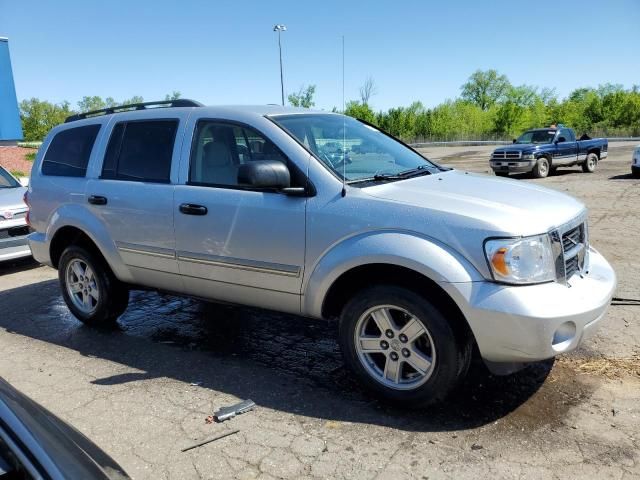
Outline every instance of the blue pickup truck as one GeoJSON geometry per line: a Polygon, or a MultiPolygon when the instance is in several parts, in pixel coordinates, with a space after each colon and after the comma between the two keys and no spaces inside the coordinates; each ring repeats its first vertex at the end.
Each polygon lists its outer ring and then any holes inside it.
{"type": "Polygon", "coordinates": [[[573,130],[560,125],[556,127],[529,130],[525,132],[509,146],[496,149],[491,156],[490,165],[497,176],[507,176],[511,173],[524,173],[531,172],[535,178],[543,178],[559,167],[567,167],[577,165],[581,165],[583,172],[590,173],[594,172],[598,162],[602,159],[607,157],[608,142],[605,138],[591,139],[585,136],[577,140],[573,130]]]}

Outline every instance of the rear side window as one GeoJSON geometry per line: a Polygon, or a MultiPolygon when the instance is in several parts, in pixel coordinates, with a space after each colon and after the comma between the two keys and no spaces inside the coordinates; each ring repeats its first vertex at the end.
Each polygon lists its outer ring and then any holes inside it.
{"type": "Polygon", "coordinates": [[[48,149],[44,158],[41,170],[43,175],[54,176],[84,177],[89,159],[95,140],[100,129],[101,125],[97,124],[67,129],[60,132],[54,137],[48,149]]]}
{"type": "Polygon", "coordinates": [[[112,132],[104,159],[102,174],[100,178],[162,183],[168,183],[170,179],[171,161],[178,124],[178,120],[156,120],[152,121],[141,121],[123,122],[116,124],[112,132]]]}

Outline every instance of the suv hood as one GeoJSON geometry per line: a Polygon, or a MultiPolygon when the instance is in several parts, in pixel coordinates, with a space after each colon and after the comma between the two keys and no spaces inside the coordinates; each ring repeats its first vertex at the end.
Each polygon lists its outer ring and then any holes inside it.
{"type": "Polygon", "coordinates": [[[585,205],[569,195],[521,181],[506,179],[454,170],[439,174],[429,175],[367,187],[362,189],[368,194],[378,198],[431,210],[431,214],[438,217],[451,228],[462,227],[480,229],[497,235],[520,236],[540,234],[565,224],[574,219],[585,211],[585,205]]]}

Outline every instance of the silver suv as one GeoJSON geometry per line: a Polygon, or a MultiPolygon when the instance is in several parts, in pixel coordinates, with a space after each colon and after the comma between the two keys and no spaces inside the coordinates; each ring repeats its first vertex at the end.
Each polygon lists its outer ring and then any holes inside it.
{"type": "Polygon", "coordinates": [[[508,373],[523,364],[573,350],[594,331],[605,314],[617,282],[610,264],[589,244],[586,206],[568,195],[529,184],[444,168],[372,126],[338,114],[269,106],[247,107],[207,107],[185,100],[175,102],[137,105],[71,117],[48,134],[34,163],[28,197],[32,233],[28,238],[35,259],[57,268],[63,297],[72,313],[84,323],[99,325],[112,322],[127,309],[130,289],[144,287],[218,301],[255,306],[317,318],[339,319],[339,339],[346,364],[365,385],[384,398],[410,405],[421,405],[444,398],[466,373],[474,347],[494,372],[508,373]]]}

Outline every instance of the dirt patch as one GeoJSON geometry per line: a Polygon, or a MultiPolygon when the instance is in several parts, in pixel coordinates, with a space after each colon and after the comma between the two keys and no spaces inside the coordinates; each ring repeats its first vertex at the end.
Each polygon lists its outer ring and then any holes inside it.
{"type": "Polygon", "coordinates": [[[37,149],[19,147],[15,146],[2,146],[0,149],[0,165],[11,172],[20,172],[28,176],[30,173],[33,162],[27,159],[27,155],[37,152],[37,149]]]}
{"type": "Polygon", "coordinates": [[[568,367],[572,368],[581,373],[590,375],[603,376],[609,378],[619,378],[630,375],[640,377],[640,354],[636,354],[630,357],[618,358],[609,358],[602,356],[596,358],[588,357],[562,357],[560,362],[568,367]]]}

